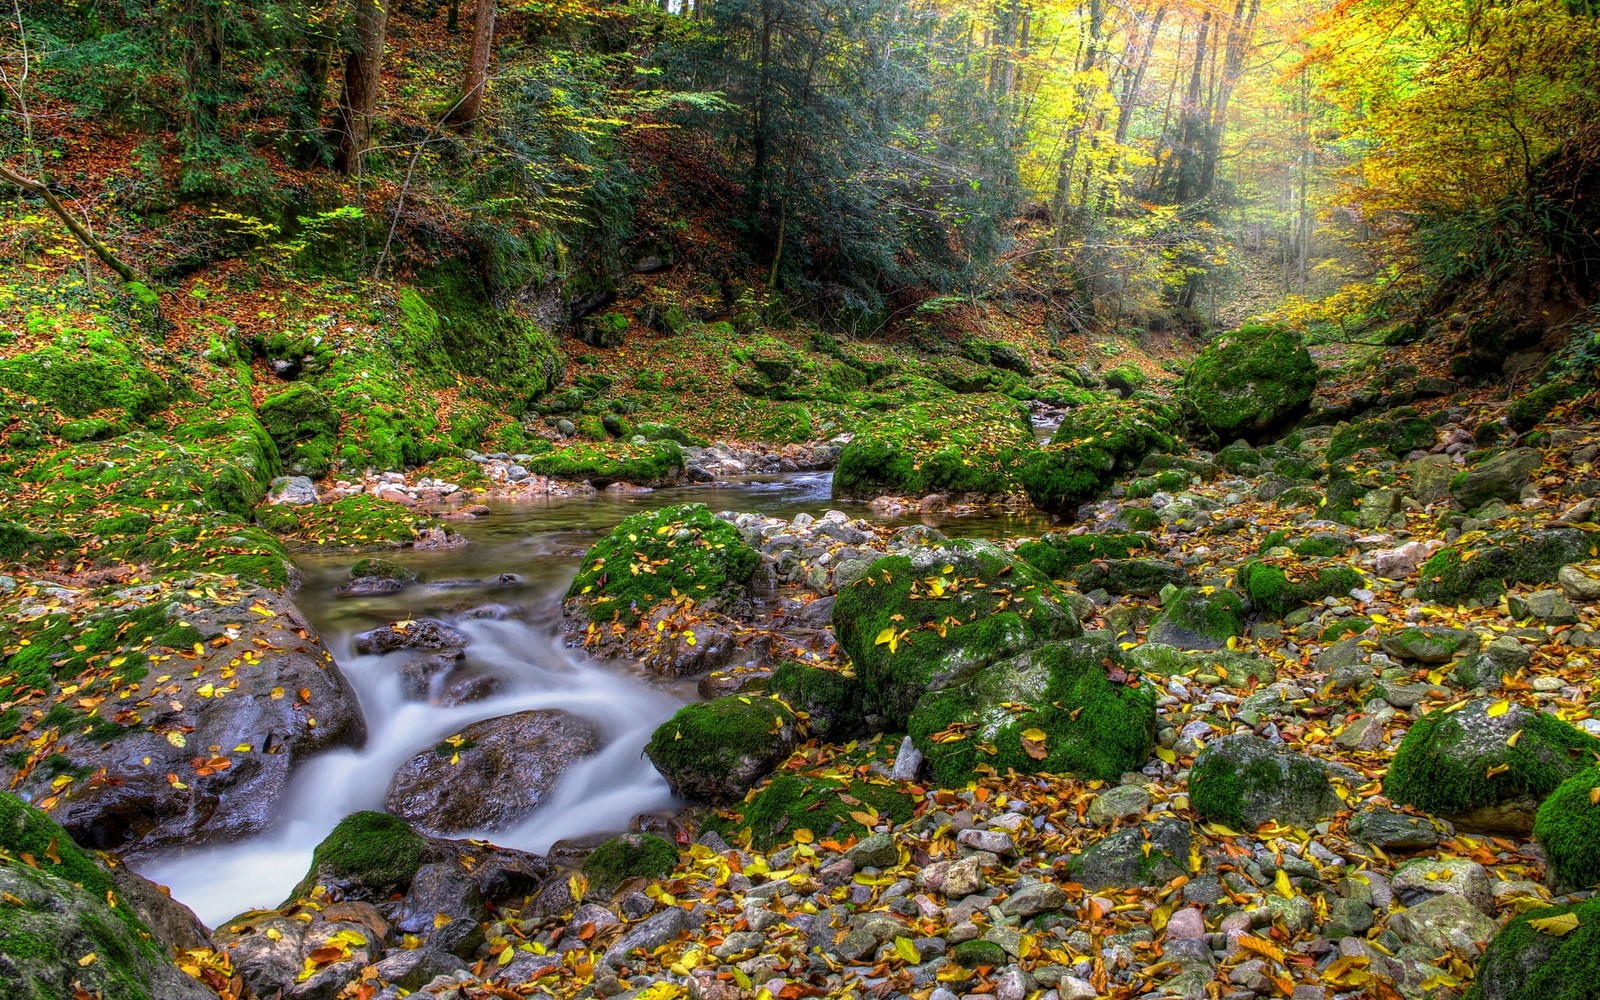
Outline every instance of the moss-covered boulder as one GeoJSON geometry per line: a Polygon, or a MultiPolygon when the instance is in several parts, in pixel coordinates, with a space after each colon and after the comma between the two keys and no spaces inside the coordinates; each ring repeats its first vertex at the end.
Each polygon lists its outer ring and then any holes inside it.
{"type": "Polygon", "coordinates": [[[1148,641],[1187,650],[1214,650],[1226,645],[1229,638],[1244,635],[1244,607],[1238,596],[1229,591],[1209,587],[1201,588],[1186,587],[1168,599],[1161,613],[1151,624],[1148,634],[1148,641]]]}
{"type": "Polygon", "coordinates": [[[1306,604],[1319,602],[1328,597],[1345,597],[1351,590],[1364,586],[1365,580],[1358,571],[1346,565],[1298,566],[1289,568],[1268,562],[1253,561],[1240,566],[1235,577],[1235,588],[1248,599],[1252,608],[1258,613],[1275,618],[1281,618],[1306,604]]]}
{"type": "Polygon", "coordinates": [[[1271,683],[1276,679],[1276,668],[1271,660],[1248,652],[1219,649],[1183,650],[1152,639],[1126,652],[1130,668],[1161,677],[1185,676],[1194,677],[1207,684],[1217,684],[1238,689],[1249,689],[1271,683]]]}
{"type": "Polygon", "coordinates": [[[815,737],[837,743],[865,734],[867,719],[864,691],[860,681],[854,674],[838,669],[789,661],[778,667],[767,681],[767,691],[798,713],[805,713],[806,729],[815,737]]]}
{"type": "Polygon", "coordinates": [[[1326,453],[1327,461],[1331,464],[1339,462],[1359,451],[1370,449],[1380,450],[1396,458],[1404,458],[1411,452],[1430,447],[1435,441],[1437,430],[1431,422],[1415,417],[1400,417],[1396,419],[1376,419],[1343,426],[1334,432],[1326,453]]]}
{"type": "Polygon", "coordinates": [[[123,338],[91,330],[80,348],[48,346],[0,360],[0,386],[52,406],[70,417],[81,418],[102,412],[130,420],[142,420],[171,403],[172,395],[167,383],[141,361],[132,344],[123,338]]]}
{"type": "Polygon", "coordinates": [[[1600,795],[1600,768],[1590,766],[1562,782],[1537,810],[1533,831],[1546,857],[1548,881],[1559,891],[1578,891],[1600,887],[1600,808],[1595,801],[1600,795]]]}
{"type": "Polygon", "coordinates": [[[1172,419],[1158,410],[1132,402],[1102,401],[1070,410],[1047,446],[1030,455],[1019,471],[1019,479],[1033,505],[1055,515],[1069,515],[1079,505],[1103,495],[1119,472],[1133,469],[1152,451],[1173,448],[1172,419]]]}
{"type": "Polygon", "coordinates": [[[1136,534],[1080,534],[1046,533],[1037,540],[1024,542],[1016,546],[1015,552],[1017,556],[1045,573],[1053,580],[1065,580],[1076,569],[1094,560],[1127,559],[1134,553],[1152,546],[1148,536],[1136,534]]]}
{"type": "Polygon", "coordinates": [[[339,416],[328,399],[311,386],[301,383],[268,397],[257,410],[263,426],[273,440],[284,468],[295,474],[320,479],[329,471],[336,446],[340,425],[339,416]]]}
{"type": "Polygon", "coordinates": [[[1192,581],[1189,571],[1180,565],[1161,559],[1136,558],[1132,559],[1097,559],[1079,568],[1070,578],[1079,591],[1086,593],[1101,589],[1115,595],[1154,596],[1167,587],[1187,587],[1192,581]]]}
{"type": "Polygon", "coordinates": [[[419,868],[430,861],[428,840],[401,818],[383,812],[363,811],[346,816],[316,847],[307,873],[291,894],[290,900],[309,896],[319,886],[328,889],[341,898],[378,903],[387,902],[391,896],[405,893],[419,868]]]}
{"type": "Polygon", "coordinates": [[[966,684],[924,695],[909,719],[908,730],[917,748],[923,752],[936,782],[945,787],[960,787],[972,780],[980,766],[1026,773],[1075,773],[1089,779],[1112,780],[1143,766],[1152,753],[1155,728],[1155,693],[1150,685],[1131,682],[1122,670],[1120,651],[1107,640],[1084,638],[1047,644],[983,669],[966,684]]]}
{"type": "Polygon", "coordinates": [[[697,802],[720,805],[736,802],[789,755],[798,741],[797,721],[790,709],[777,699],[765,697],[729,696],[686,706],[655,731],[644,752],[676,793],[697,802]]]}
{"type": "Polygon", "coordinates": [[[659,837],[638,833],[627,833],[612,838],[599,845],[584,861],[582,869],[591,889],[600,896],[609,897],[624,883],[632,879],[660,879],[672,873],[678,864],[678,852],[672,843],[659,837]]]}
{"type": "Polygon", "coordinates": [[[1188,872],[1192,837],[1188,823],[1169,819],[1126,828],[1100,839],[1086,850],[1070,859],[1066,866],[1066,874],[1091,892],[1107,888],[1124,889],[1140,886],[1161,886],[1188,872]]]}
{"type": "Polygon", "coordinates": [[[1223,737],[1202,748],[1190,773],[1190,797],[1193,808],[1203,817],[1249,832],[1269,820],[1307,829],[1341,809],[1341,800],[1330,781],[1327,767],[1313,758],[1287,750],[1247,732],[1223,737]]]}
{"type": "Polygon", "coordinates": [[[1600,534],[1564,527],[1538,530],[1524,534],[1505,532],[1474,538],[1439,550],[1419,568],[1418,596],[1424,600],[1452,604],[1474,601],[1493,602],[1511,585],[1556,583],[1562,565],[1587,561],[1600,553],[1600,534]]]}
{"type": "Polygon", "coordinates": [[[1567,779],[1592,765],[1594,752],[1600,752],[1600,740],[1551,715],[1516,704],[1479,697],[1455,711],[1439,710],[1416,721],[1397,749],[1384,782],[1384,793],[1397,804],[1411,805],[1470,830],[1526,834],[1533,829],[1535,812],[1542,801],[1567,779]]]}
{"type": "Polygon", "coordinates": [[[1517,501],[1533,474],[1545,463],[1542,454],[1535,448],[1518,448],[1502,452],[1461,473],[1452,480],[1450,490],[1452,498],[1467,510],[1475,510],[1492,500],[1517,501]]]}
{"type": "Polygon", "coordinates": [[[833,626],[863,685],[872,708],[902,726],[923,694],[961,684],[986,666],[1048,641],[1077,637],[1082,630],[1062,595],[1044,574],[988,542],[964,540],[950,542],[876,560],[858,580],[840,592],[833,610],[833,626]]]}
{"type": "MultiPolygon", "coordinates": [[[[56,1000],[84,994],[131,1000],[213,1000],[215,994],[174,966],[168,946],[154,937],[151,929],[129,900],[131,895],[105,865],[83,850],[48,816],[10,795],[0,793],[0,889],[6,896],[0,911],[0,995],[17,1000],[56,1000]]],[[[152,886],[146,896],[160,896],[152,886]]]]}
{"type": "Polygon", "coordinates": [[[911,819],[916,800],[898,785],[875,778],[844,779],[811,775],[782,774],[775,777],[738,809],[734,820],[714,822],[713,827],[733,840],[742,840],[747,833],[754,848],[762,851],[793,838],[796,830],[806,829],[818,840],[834,839],[843,842],[866,835],[869,831],[866,821],[878,816],[898,825],[911,819]]]}
{"type": "Polygon", "coordinates": [[[760,561],[760,555],[747,544],[736,527],[713,516],[705,504],[683,504],[631,516],[590,549],[566,595],[568,610],[594,622],[618,621],[632,627],[658,604],[668,601],[706,602],[730,598],[742,592],[760,561]]]}
{"type": "MultiPolygon", "coordinates": [[[[685,462],[681,448],[672,440],[659,440],[642,446],[621,442],[608,442],[601,444],[571,443],[557,450],[534,455],[525,466],[534,473],[558,480],[585,482],[599,490],[618,482],[652,488],[680,485],[685,479],[685,462]]],[[[596,440],[609,437],[596,417],[596,440]]]]}
{"type": "Polygon", "coordinates": [[[1318,370],[1298,333],[1280,326],[1248,325],[1217,338],[1191,363],[1182,390],[1185,405],[1195,422],[1223,440],[1239,438],[1258,441],[1305,413],[1317,382],[1318,370]]]}
{"type": "Polygon", "coordinates": [[[995,393],[914,403],[871,418],[841,452],[833,481],[833,497],[869,499],[882,495],[918,497],[934,493],[995,499],[1018,493],[1017,469],[1035,446],[1027,407],[995,393]]]}
{"type": "Polygon", "coordinates": [[[1591,1000],[1600,981],[1600,899],[1590,899],[1566,905],[1535,909],[1516,916],[1493,938],[1479,963],[1473,981],[1462,1000],[1591,1000]],[[1570,930],[1553,933],[1569,923],[1575,924],[1570,930]]]}
{"type": "Polygon", "coordinates": [[[1121,365],[1107,372],[1104,377],[1107,388],[1117,392],[1122,398],[1127,399],[1148,384],[1150,378],[1137,368],[1130,365],[1121,365]]]}

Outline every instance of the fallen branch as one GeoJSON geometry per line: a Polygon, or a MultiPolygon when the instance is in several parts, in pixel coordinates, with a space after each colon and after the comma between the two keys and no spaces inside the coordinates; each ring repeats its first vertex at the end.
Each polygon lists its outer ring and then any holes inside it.
{"type": "Polygon", "coordinates": [[[78,240],[126,283],[142,282],[142,277],[131,267],[122,261],[101,241],[92,235],[87,229],[61,202],[44,183],[14,172],[4,164],[0,164],[0,178],[26,191],[41,197],[50,209],[66,226],[78,240]]]}

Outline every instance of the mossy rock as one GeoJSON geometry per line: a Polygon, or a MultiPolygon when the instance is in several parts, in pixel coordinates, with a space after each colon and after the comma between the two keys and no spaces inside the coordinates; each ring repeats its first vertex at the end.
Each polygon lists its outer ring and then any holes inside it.
{"type": "Polygon", "coordinates": [[[70,443],[78,443],[107,440],[124,432],[126,428],[122,424],[103,418],[87,418],[66,422],[58,431],[59,436],[70,443]]]}
{"type": "Polygon", "coordinates": [[[759,789],[749,802],[738,808],[737,819],[710,824],[721,833],[742,840],[738,835],[748,830],[752,847],[764,851],[793,838],[795,830],[806,829],[818,840],[834,839],[843,842],[868,835],[869,831],[857,816],[871,810],[896,825],[907,822],[913,815],[915,799],[897,785],[870,778],[849,780],[805,775],[781,774],[759,789]]]}
{"type": "Polygon", "coordinates": [[[1276,681],[1276,669],[1271,660],[1247,652],[1216,649],[1183,650],[1152,639],[1125,653],[1131,668],[1163,677],[1213,675],[1225,686],[1244,690],[1276,681]]]}
{"type": "Polygon", "coordinates": [[[773,698],[729,696],[686,706],[655,731],[644,752],[675,792],[693,801],[723,806],[742,799],[749,790],[787,758],[797,742],[797,719],[783,703],[773,698]]]}
{"type": "Polygon", "coordinates": [[[1259,471],[1266,460],[1245,442],[1234,442],[1217,451],[1217,463],[1224,471],[1234,474],[1253,474],[1259,471]]]}
{"type": "Polygon", "coordinates": [[[109,334],[91,333],[86,347],[70,350],[52,345],[0,360],[0,386],[51,406],[72,418],[83,418],[104,411],[139,422],[170,404],[173,395],[166,382],[142,363],[130,345],[109,334]]]}
{"type": "Polygon", "coordinates": [[[661,602],[684,598],[697,602],[730,598],[742,593],[761,558],[734,526],[713,516],[704,504],[682,504],[630,516],[589,551],[566,596],[569,607],[594,622],[618,621],[631,627],[661,602]]]}
{"type": "Polygon", "coordinates": [[[1191,806],[1203,817],[1247,832],[1270,820],[1307,829],[1343,807],[1323,765],[1309,757],[1276,746],[1253,734],[1241,733],[1222,737],[1203,748],[1196,758],[1189,780],[1191,806]]]}
{"type": "Polygon", "coordinates": [[[326,887],[346,899],[385,904],[393,895],[406,893],[417,871],[425,862],[427,840],[401,818],[383,812],[364,811],[345,816],[314,850],[310,867],[285,904],[309,896],[317,886],[326,887]]]}
{"type": "Polygon", "coordinates": [[[1236,595],[1226,590],[1186,587],[1170,598],[1159,615],[1151,624],[1148,634],[1149,641],[1192,650],[1214,650],[1226,645],[1229,639],[1244,634],[1244,606],[1236,595]]]}
{"type": "Polygon", "coordinates": [[[1183,387],[1183,398],[1196,422],[1224,441],[1239,438],[1259,440],[1305,413],[1317,383],[1318,370],[1298,333],[1280,326],[1248,325],[1215,339],[1190,365],[1183,387]]]}
{"type": "Polygon", "coordinates": [[[624,883],[632,879],[659,879],[671,874],[677,867],[678,853],[673,844],[659,837],[638,833],[627,833],[612,838],[599,845],[584,861],[582,870],[592,890],[600,896],[609,897],[624,883]]]}
{"type": "Polygon", "coordinates": [[[1183,489],[1190,484],[1190,476],[1185,472],[1174,470],[1168,470],[1153,475],[1132,480],[1126,487],[1125,495],[1132,499],[1143,499],[1153,496],[1158,492],[1171,492],[1183,489]]]}
{"type": "Polygon", "coordinates": [[[1130,365],[1123,365],[1106,372],[1104,378],[1107,388],[1117,392],[1126,400],[1149,383],[1149,378],[1140,370],[1130,365]]]}
{"type": "Polygon", "coordinates": [[[1155,596],[1168,586],[1187,587],[1192,581],[1190,572],[1182,566],[1160,559],[1097,559],[1079,568],[1072,576],[1072,581],[1079,591],[1086,593],[1101,589],[1115,595],[1155,596]]]}
{"type": "Polygon", "coordinates": [[[439,526],[439,521],[399,504],[388,502],[366,494],[356,494],[331,503],[301,506],[268,505],[257,508],[256,517],[261,526],[277,534],[288,537],[296,546],[316,548],[333,547],[400,547],[412,544],[420,535],[420,530],[439,526]]]}
{"type": "Polygon", "coordinates": [[[1365,578],[1349,565],[1297,568],[1298,579],[1292,579],[1283,567],[1254,560],[1241,566],[1235,575],[1235,586],[1250,602],[1253,609],[1259,613],[1278,619],[1307,604],[1320,602],[1328,597],[1342,597],[1365,584],[1365,578]]]}
{"type": "Polygon", "coordinates": [[[1362,450],[1375,449],[1385,452],[1395,458],[1403,458],[1413,451],[1430,447],[1434,444],[1437,432],[1433,424],[1426,420],[1414,417],[1402,417],[1398,419],[1376,419],[1345,426],[1335,431],[1326,453],[1328,463],[1332,465],[1362,450]]]}
{"type": "Polygon", "coordinates": [[[790,661],[778,667],[767,681],[768,693],[781,699],[797,712],[805,712],[808,731],[817,738],[837,743],[865,734],[864,692],[860,681],[853,675],[840,670],[790,661]]]}
{"type": "MultiPolygon", "coordinates": [[[[531,472],[554,479],[586,482],[598,489],[620,482],[655,488],[680,484],[684,478],[685,463],[681,449],[675,441],[663,440],[642,446],[613,442],[602,445],[571,444],[548,453],[535,456],[526,463],[531,472]]],[[[608,437],[598,419],[594,417],[599,439],[608,437]]]]}
{"type": "Polygon", "coordinates": [[[1533,829],[1535,809],[1560,783],[1593,766],[1594,754],[1600,751],[1600,740],[1547,713],[1530,710],[1513,703],[1501,709],[1493,699],[1479,697],[1454,712],[1438,710],[1415,722],[1397,749],[1384,782],[1384,793],[1397,804],[1410,805],[1452,821],[1464,829],[1525,834],[1533,829]],[[1511,746],[1507,742],[1517,731],[1521,733],[1511,746]]]}
{"type": "Polygon", "coordinates": [[[1078,505],[1096,498],[1109,489],[1118,472],[1135,468],[1151,451],[1172,449],[1174,442],[1170,417],[1158,410],[1131,402],[1105,401],[1070,410],[1048,445],[1029,456],[1017,475],[1034,506],[1049,513],[1061,515],[1071,514],[1078,505]]]}
{"type": "Polygon", "coordinates": [[[1562,782],[1537,810],[1533,832],[1546,858],[1549,882],[1558,892],[1579,891],[1600,887],[1600,811],[1592,796],[1600,796],[1600,768],[1590,766],[1562,782]]]}
{"type": "Polygon", "coordinates": [[[833,481],[833,497],[870,499],[881,495],[922,496],[932,493],[997,498],[1019,493],[1016,472],[1035,444],[1026,407],[1002,396],[978,395],[956,399],[911,403],[870,419],[842,451],[833,481]]]}
{"type": "Polygon", "coordinates": [[[1127,559],[1135,552],[1151,547],[1149,537],[1138,534],[1079,534],[1047,533],[1035,541],[1024,542],[1016,546],[1015,552],[1018,557],[1045,573],[1053,580],[1064,580],[1076,569],[1094,560],[1127,559]]]}
{"type": "Polygon", "coordinates": [[[1422,565],[1419,571],[1418,595],[1422,600],[1453,604],[1471,601],[1494,602],[1510,585],[1555,583],[1561,566],[1589,560],[1600,553],[1600,537],[1577,529],[1564,527],[1539,530],[1526,534],[1500,532],[1464,545],[1457,544],[1439,550],[1422,565]]]}
{"type": "Polygon", "coordinates": [[[302,383],[267,398],[257,410],[260,420],[276,447],[282,466],[295,474],[320,480],[330,469],[340,427],[339,416],[330,401],[313,387],[302,383]]]}
{"type": "Polygon", "coordinates": [[[1462,1000],[1591,1000],[1600,977],[1600,899],[1589,899],[1566,905],[1531,910],[1515,917],[1493,938],[1478,965],[1473,982],[1462,1000]],[[1554,920],[1557,926],[1574,918],[1577,926],[1568,933],[1554,934],[1536,928],[1532,922],[1554,920]]]}
{"type": "Polygon", "coordinates": [[[974,340],[967,340],[962,345],[961,349],[963,356],[979,364],[1011,372],[1024,377],[1031,377],[1034,373],[1032,366],[1025,354],[1017,347],[1006,342],[974,340]]]}
{"type": "Polygon", "coordinates": [[[977,969],[981,968],[998,969],[1008,964],[1009,960],[1007,953],[1000,945],[980,938],[961,942],[951,950],[950,959],[958,966],[964,969],[977,969]]]}
{"type": "Polygon", "coordinates": [[[1123,890],[1137,886],[1161,886],[1188,872],[1192,838],[1189,823],[1169,819],[1126,828],[1104,837],[1067,862],[1065,874],[1091,891],[1109,888],[1123,890]]]}
{"type": "Polygon", "coordinates": [[[1111,679],[1110,670],[1119,670],[1122,658],[1116,646],[1103,639],[1082,638],[1043,645],[1014,658],[986,667],[964,685],[923,695],[909,719],[908,730],[917,748],[923,752],[935,780],[943,787],[964,787],[983,765],[1002,773],[1074,773],[1089,779],[1113,780],[1146,764],[1153,750],[1155,729],[1155,693],[1151,686],[1111,679]]]}
{"type": "Polygon", "coordinates": [[[389,560],[377,557],[365,557],[353,564],[349,573],[351,579],[365,579],[372,578],[405,582],[415,581],[418,577],[416,572],[389,560]]]}
{"type": "Polygon", "coordinates": [[[932,546],[876,560],[859,579],[839,593],[833,612],[834,631],[850,657],[872,707],[898,725],[905,723],[922,694],[963,683],[984,667],[1042,643],[1081,635],[1081,628],[1060,593],[1044,574],[988,542],[965,540],[932,546]]]}

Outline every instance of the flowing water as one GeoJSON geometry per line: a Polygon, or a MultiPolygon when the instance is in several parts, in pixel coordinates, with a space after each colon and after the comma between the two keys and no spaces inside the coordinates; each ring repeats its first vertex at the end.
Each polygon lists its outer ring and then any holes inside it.
{"type": "MultiPolygon", "coordinates": [[[[519,826],[474,834],[502,845],[543,854],[557,841],[623,831],[638,814],[671,811],[679,804],[641,751],[653,730],[695,695],[693,681],[654,679],[624,662],[599,662],[564,644],[560,626],[562,597],[589,545],[631,513],[688,501],[704,502],[714,510],[754,511],[781,518],[838,508],[854,517],[873,517],[867,504],[830,500],[831,474],[799,473],[745,479],[713,487],[691,487],[631,495],[602,494],[496,506],[491,516],[457,526],[472,543],[456,550],[400,552],[394,559],[418,573],[424,582],[395,595],[355,598],[336,594],[356,556],[302,556],[305,582],[296,602],[321,633],[359,698],[370,734],[362,750],[325,753],[298,767],[274,828],[253,839],[185,851],[144,862],[140,872],[165,885],[212,927],[249,908],[277,906],[306,871],[313,848],[343,816],[360,809],[381,809],[390,777],[402,762],[476,721],[530,709],[560,709],[593,722],[604,736],[600,753],[568,770],[550,796],[519,826]],[[351,647],[354,635],[388,621],[419,617],[451,618],[470,640],[465,668],[499,682],[494,697],[451,708],[403,699],[397,667],[401,657],[358,656],[351,647]],[[504,618],[460,620],[455,614],[492,603],[505,607],[504,618]],[[506,587],[496,578],[515,573],[523,582],[506,587]]],[[[949,534],[1001,538],[1047,530],[1049,520],[1036,513],[988,512],[969,518],[911,516],[887,523],[928,523],[949,534]]]]}

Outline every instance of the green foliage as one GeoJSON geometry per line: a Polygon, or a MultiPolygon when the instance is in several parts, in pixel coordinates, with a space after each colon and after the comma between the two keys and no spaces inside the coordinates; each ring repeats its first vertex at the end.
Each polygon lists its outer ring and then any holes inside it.
{"type": "Polygon", "coordinates": [[[682,598],[697,602],[734,595],[744,587],[761,559],[744,541],[736,527],[713,516],[704,504],[685,504],[630,516],[590,550],[566,595],[592,622],[618,621],[631,626],[659,603],[682,598]]]}
{"type": "Polygon", "coordinates": [[[168,385],[136,357],[130,346],[110,335],[91,330],[84,335],[82,346],[49,346],[0,360],[0,386],[55,407],[71,417],[85,417],[104,411],[114,416],[139,421],[151,416],[172,401],[168,385]]]}

